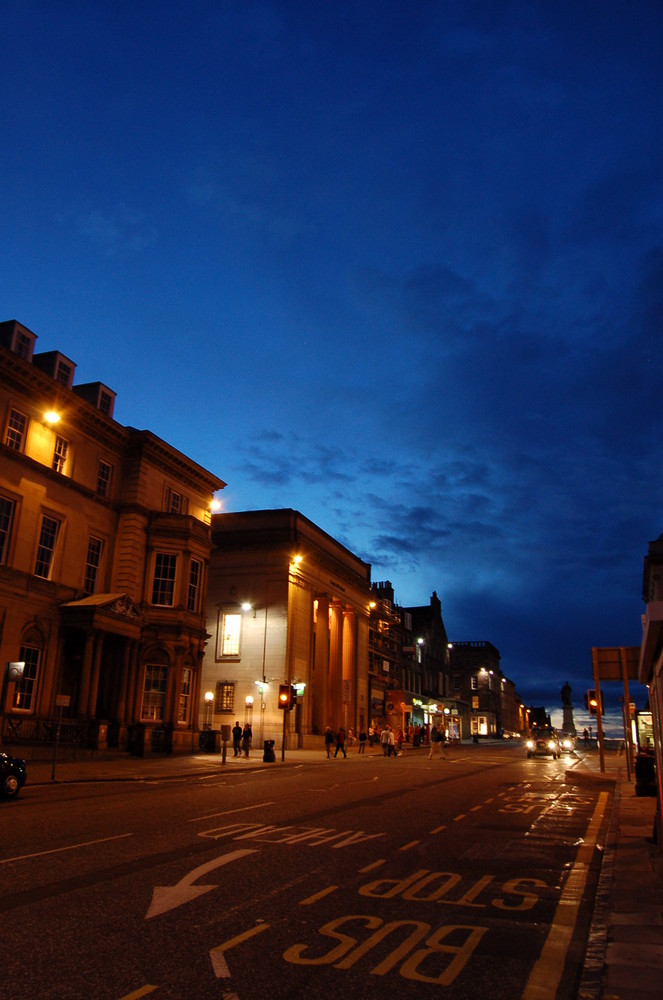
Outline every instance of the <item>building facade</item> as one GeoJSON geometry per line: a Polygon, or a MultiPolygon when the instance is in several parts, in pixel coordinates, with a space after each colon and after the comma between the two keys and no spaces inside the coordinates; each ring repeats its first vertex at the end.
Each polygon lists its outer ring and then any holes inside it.
{"type": "Polygon", "coordinates": [[[326,727],[356,731],[369,723],[368,632],[370,594],[370,567],[297,511],[283,509],[215,514],[212,519],[212,543],[207,600],[207,630],[211,637],[204,655],[201,712],[208,706],[205,723],[217,732],[237,722],[251,724],[254,746],[262,749],[265,740],[274,740],[277,747],[305,748],[321,746],[326,727]],[[285,711],[278,706],[279,688],[284,685],[300,691],[293,709],[285,711]]]}
{"type": "Polygon", "coordinates": [[[225,486],[221,480],[148,431],[123,426],[113,419],[115,393],[102,383],[74,384],[76,364],[57,351],[35,353],[36,335],[14,319],[0,324],[0,657],[1,668],[0,741],[6,746],[52,740],[55,718],[62,719],[62,742],[135,749],[191,749],[196,743],[201,669],[206,633],[205,602],[213,493],[225,486]]]}

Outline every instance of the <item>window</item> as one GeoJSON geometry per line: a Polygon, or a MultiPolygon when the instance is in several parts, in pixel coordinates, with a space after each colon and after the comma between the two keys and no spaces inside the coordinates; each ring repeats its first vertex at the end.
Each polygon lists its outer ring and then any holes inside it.
{"type": "Polygon", "coordinates": [[[61,359],[58,358],[55,376],[56,381],[64,385],[70,387],[72,380],[72,367],[61,359]]]}
{"type": "Polygon", "coordinates": [[[141,715],[142,719],[154,721],[162,721],[164,716],[164,708],[166,697],[168,671],[166,667],[148,664],[146,668],[141,715]]]}
{"type": "Polygon", "coordinates": [[[15,507],[15,503],[11,500],[5,497],[0,497],[0,565],[4,564],[6,560],[9,546],[9,542],[15,507]]]}
{"type": "Polygon", "coordinates": [[[41,525],[35,567],[35,576],[48,579],[50,575],[53,557],[54,552],[59,530],[59,522],[55,519],[47,515],[43,515],[41,525]]]}
{"type": "Polygon", "coordinates": [[[478,675],[474,674],[471,677],[471,690],[475,691],[478,690],[479,685],[478,684],[478,675]]]}
{"type": "Polygon", "coordinates": [[[56,439],[52,466],[53,470],[63,475],[65,469],[68,452],[69,444],[65,439],[56,435],[56,439]]]}
{"type": "Polygon", "coordinates": [[[10,448],[17,451],[22,452],[24,448],[27,423],[27,417],[18,411],[13,409],[10,412],[5,443],[10,448]]]}
{"type": "Polygon", "coordinates": [[[110,415],[112,407],[112,396],[108,393],[100,389],[98,409],[105,415],[110,415]]]}
{"type": "Polygon", "coordinates": [[[174,591],[177,561],[177,555],[160,552],[156,553],[152,595],[152,604],[163,606],[173,606],[174,600],[174,591]]]}
{"type": "Polygon", "coordinates": [[[103,550],[103,541],[97,537],[90,536],[88,546],[85,569],[84,588],[85,595],[93,595],[95,591],[99,567],[103,550]]]}
{"type": "Polygon", "coordinates": [[[217,658],[228,657],[235,657],[239,656],[240,640],[241,615],[238,613],[221,613],[217,636],[217,658]]]}
{"type": "Polygon", "coordinates": [[[184,514],[188,513],[188,499],[181,493],[167,487],[165,498],[165,510],[169,513],[180,514],[184,514]]]}
{"type": "Polygon", "coordinates": [[[235,687],[234,683],[223,681],[219,681],[216,685],[215,699],[214,704],[214,714],[226,713],[230,713],[234,712],[234,699],[235,687]]]}
{"type": "Polygon", "coordinates": [[[178,715],[178,723],[184,723],[188,722],[192,679],[192,670],[189,668],[184,668],[182,672],[182,684],[180,693],[178,715]]]}
{"type": "Polygon", "coordinates": [[[20,659],[24,664],[23,675],[17,683],[14,693],[13,709],[28,712],[33,710],[41,653],[40,648],[29,646],[23,646],[20,650],[20,659]]]}
{"type": "Polygon", "coordinates": [[[199,603],[202,574],[202,563],[198,560],[191,558],[189,568],[189,575],[187,599],[187,610],[194,612],[199,611],[199,603]]]}
{"type": "Polygon", "coordinates": [[[17,355],[24,360],[30,361],[32,357],[33,345],[33,340],[21,331],[17,330],[15,335],[14,344],[14,350],[17,355]]]}
{"type": "Polygon", "coordinates": [[[112,466],[100,459],[98,467],[96,491],[98,496],[108,498],[110,494],[110,488],[112,473],[112,466]]]}

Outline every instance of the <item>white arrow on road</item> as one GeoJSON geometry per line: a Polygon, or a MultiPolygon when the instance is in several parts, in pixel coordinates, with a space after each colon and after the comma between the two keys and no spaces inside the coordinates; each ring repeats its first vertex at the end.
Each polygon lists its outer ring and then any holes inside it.
{"type": "Polygon", "coordinates": [[[252,849],[241,849],[223,855],[194,869],[173,886],[158,886],[154,888],[151,905],[146,915],[146,919],[159,915],[196,898],[218,886],[212,885],[192,885],[196,880],[210,871],[243,857],[257,852],[252,849]]]}

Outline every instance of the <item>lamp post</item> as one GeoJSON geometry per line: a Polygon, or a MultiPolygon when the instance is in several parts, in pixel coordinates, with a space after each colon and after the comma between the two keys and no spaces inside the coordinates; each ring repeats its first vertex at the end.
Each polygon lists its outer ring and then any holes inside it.
{"type": "Polygon", "coordinates": [[[211,730],[212,706],[214,695],[212,691],[207,691],[204,696],[204,716],[203,729],[205,730],[204,743],[204,749],[210,752],[213,748],[213,744],[211,730]]]}

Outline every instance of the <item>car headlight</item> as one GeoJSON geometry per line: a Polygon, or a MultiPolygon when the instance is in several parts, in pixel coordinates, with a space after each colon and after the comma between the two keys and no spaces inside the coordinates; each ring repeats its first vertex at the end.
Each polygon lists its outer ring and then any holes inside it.
{"type": "Polygon", "coordinates": [[[533,749],[535,745],[533,740],[529,739],[531,740],[528,740],[526,745],[528,749],[533,749]]]}
{"type": "Polygon", "coordinates": [[[554,750],[556,749],[556,745],[554,741],[550,740],[548,744],[549,748],[549,749],[554,750]]]}

